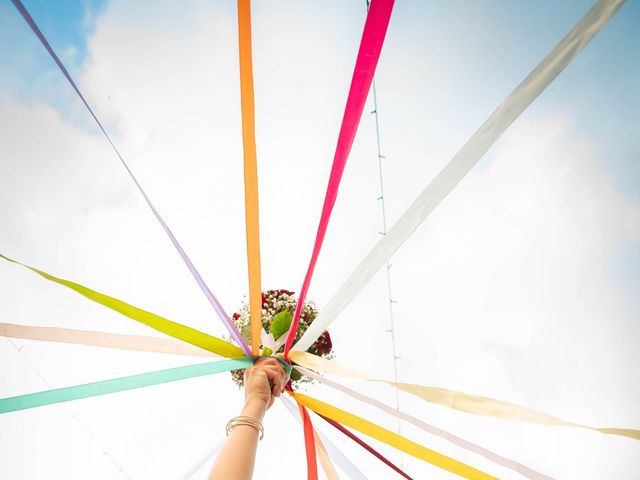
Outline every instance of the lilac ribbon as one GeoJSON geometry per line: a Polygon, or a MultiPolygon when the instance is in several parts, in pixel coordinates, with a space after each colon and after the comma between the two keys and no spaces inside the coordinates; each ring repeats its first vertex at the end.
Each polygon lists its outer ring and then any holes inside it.
{"type": "Polygon", "coordinates": [[[154,206],[120,153],[103,126],[82,94],[67,70],[23,4],[20,0],[11,0],[14,5],[39,39],[84,104],[113,149],[154,215],[163,228],[190,271],[194,278],[233,338],[248,356],[251,356],[251,350],[237,328],[230,320],[219,301],[210,290],[192,262],[170,229],[154,206]]]}

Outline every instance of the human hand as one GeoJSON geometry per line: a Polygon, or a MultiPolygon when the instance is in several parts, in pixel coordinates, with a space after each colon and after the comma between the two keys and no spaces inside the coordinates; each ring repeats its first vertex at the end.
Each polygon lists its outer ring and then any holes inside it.
{"type": "Polygon", "coordinates": [[[272,405],[275,398],[280,396],[285,386],[289,380],[289,375],[285,371],[280,362],[274,358],[259,358],[253,367],[246,368],[244,374],[245,396],[245,402],[247,403],[255,401],[263,404],[266,410],[272,405]]]}

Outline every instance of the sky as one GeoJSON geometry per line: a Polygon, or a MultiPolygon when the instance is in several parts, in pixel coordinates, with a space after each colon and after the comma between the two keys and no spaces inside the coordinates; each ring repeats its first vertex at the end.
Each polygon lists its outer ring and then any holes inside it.
{"type": "MultiPolygon", "coordinates": [[[[637,345],[640,338],[640,100],[640,3],[631,0],[506,133],[393,257],[391,273],[401,380],[496,397],[589,425],[640,428],[640,371],[637,345]]],[[[24,2],[67,66],[142,184],[228,312],[240,307],[247,290],[235,1],[204,0],[144,2],[28,0],[24,2]]],[[[225,331],[81,103],[9,1],[0,2],[0,253],[220,337],[225,331]]],[[[390,226],[484,120],[590,7],[592,2],[407,1],[396,4],[376,76],[387,216],[390,226]]],[[[299,290],[311,251],[365,15],[365,1],[296,2],[255,0],[252,6],[263,287],[299,290]]],[[[242,394],[225,374],[0,416],[0,478],[16,478],[181,479],[224,437],[224,425],[240,408],[242,394]]],[[[558,479],[634,478],[640,466],[639,442],[583,430],[514,424],[446,410],[402,394],[401,410],[558,479]]],[[[320,310],[378,239],[382,226],[375,130],[370,97],[355,142],[309,294],[320,310]]],[[[2,339],[0,343],[0,393],[1,397],[194,363],[199,359],[2,339]]],[[[12,264],[0,265],[0,321],[147,335],[156,333],[12,264]]],[[[389,379],[393,373],[386,278],[381,271],[330,327],[337,361],[377,376],[389,379]]],[[[302,430],[278,403],[267,415],[255,479],[282,476],[283,460],[291,478],[305,478],[302,430]]],[[[514,473],[405,424],[403,435],[501,478],[519,478],[514,473]]],[[[321,385],[312,385],[307,393],[395,430],[395,420],[321,385]]],[[[394,478],[375,459],[319,425],[370,479],[394,478]]],[[[449,474],[371,440],[373,444],[416,478],[452,479],[449,474]]],[[[364,393],[394,405],[394,391],[382,385],[346,382],[364,393]]],[[[207,464],[192,478],[206,478],[207,464]]]]}

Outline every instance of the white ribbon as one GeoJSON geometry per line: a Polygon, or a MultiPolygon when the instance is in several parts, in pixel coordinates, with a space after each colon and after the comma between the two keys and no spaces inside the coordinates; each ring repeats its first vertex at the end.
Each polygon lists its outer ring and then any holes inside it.
{"type": "Polygon", "coordinates": [[[189,469],[186,473],[179,477],[182,480],[189,480],[202,470],[206,466],[212,461],[222,447],[226,439],[222,439],[216,444],[196,461],[189,469]]]}
{"type": "Polygon", "coordinates": [[[345,386],[330,380],[308,369],[298,366],[293,367],[301,373],[342,392],[352,397],[375,407],[402,420],[404,420],[421,429],[429,433],[444,439],[460,447],[478,454],[495,463],[513,470],[530,479],[535,480],[551,480],[551,478],[519,463],[501,456],[485,448],[463,439],[453,434],[422,421],[412,416],[365,395],[357,392],[345,386]]]}
{"type": "MultiPolygon", "coordinates": [[[[341,469],[345,473],[353,480],[367,480],[367,477],[344,455],[340,449],[335,446],[315,425],[314,430],[321,439],[327,451],[331,458],[341,469]]],[[[281,396],[280,398],[288,410],[300,424],[301,422],[299,412],[295,405],[288,398],[281,396]]]]}
{"type": "Polygon", "coordinates": [[[617,11],[626,0],[599,0],[591,9],[561,41],[512,92],[463,146],[453,158],[423,191],[403,215],[374,247],[321,311],[293,349],[306,351],[394,253],[412,234],[440,203],[459,183],[502,134],[578,54],[617,11]]]}
{"type": "Polygon", "coordinates": [[[288,331],[276,340],[274,338],[272,333],[267,333],[265,329],[262,327],[261,336],[261,340],[262,346],[271,349],[273,353],[277,352],[284,344],[286,341],[288,331]]]}

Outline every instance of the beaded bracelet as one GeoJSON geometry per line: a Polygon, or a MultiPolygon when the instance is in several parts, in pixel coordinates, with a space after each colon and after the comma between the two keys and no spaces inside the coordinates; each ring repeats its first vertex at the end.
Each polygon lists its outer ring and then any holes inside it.
{"type": "Polygon", "coordinates": [[[228,437],[230,431],[235,427],[240,425],[244,425],[252,427],[260,434],[259,439],[262,440],[264,436],[264,430],[262,424],[257,420],[251,417],[247,416],[238,416],[233,418],[227,423],[226,428],[226,433],[228,437]]]}

